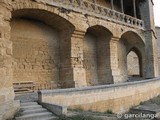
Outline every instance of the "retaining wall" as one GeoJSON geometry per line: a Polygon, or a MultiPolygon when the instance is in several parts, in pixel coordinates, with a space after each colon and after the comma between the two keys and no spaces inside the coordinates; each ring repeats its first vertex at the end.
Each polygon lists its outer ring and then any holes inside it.
{"type": "Polygon", "coordinates": [[[128,111],[130,107],[140,104],[140,102],[148,100],[160,94],[160,78],[153,78],[155,79],[150,79],[141,81],[131,82],[118,84],[89,87],[81,88],[64,89],[50,90],[45,90],[39,91],[39,101],[42,102],[60,105],[66,106],[69,108],[81,109],[88,110],[104,112],[104,111],[111,110],[116,113],[128,111]]]}

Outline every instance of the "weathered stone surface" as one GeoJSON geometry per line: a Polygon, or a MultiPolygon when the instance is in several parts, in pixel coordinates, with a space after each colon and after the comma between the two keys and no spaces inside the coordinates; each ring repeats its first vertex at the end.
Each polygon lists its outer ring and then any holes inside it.
{"type": "Polygon", "coordinates": [[[155,79],[151,79],[142,81],[131,82],[112,85],[107,85],[90,87],[80,88],[72,88],[63,90],[57,89],[59,90],[43,90],[39,92],[39,101],[42,102],[51,103],[59,105],[66,106],[70,108],[74,108],[87,110],[98,111],[105,112],[103,111],[111,110],[116,113],[123,113],[128,111],[130,107],[140,104],[140,102],[148,100],[158,95],[160,90],[159,86],[160,82],[159,78],[155,79]],[[148,87],[148,86],[152,86],[153,87],[148,87]]]}
{"type": "MultiPolygon", "coordinates": [[[[160,46],[159,48],[160,44],[160,27],[156,27],[156,32],[157,38],[157,42],[158,54],[158,61],[159,65],[158,65],[160,69],[160,46]]],[[[159,68],[159,72],[160,74],[160,70],[159,68]]]]}
{"type": "Polygon", "coordinates": [[[11,101],[1,103],[0,106],[0,115],[2,115],[2,119],[0,120],[5,120],[10,118],[11,120],[15,114],[19,109],[20,106],[20,102],[18,101],[9,100],[11,101]]]}
{"type": "Polygon", "coordinates": [[[116,2],[112,4],[104,0],[98,0],[97,2],[90,0],[90,2],[78,0],[53,1],[47,0],[1,0],[0,3],[0,103],[10,102],[14,100],[13,82],[32,81],[36,83],[36,89],[50,89],[57,88],[80,87],[107,84],[123,82],[128,80],[127,65],[127,55],[130,51],[134,51],[139,58],[139,75],[144,78],[158,77],[158,67],[156,41],[153,33],[154,29],[153,10],[152,2],[149,0],[143,1],[137,1],[136,6],[138,11],[136,13],[130,8],[133,8],[133,3],[128,1],[124,2],[124,9],[122,9],[120,1],[116,2]]]}
{"type": "Polygon", "coordinates": [[[139,75],[140,74],[139,71],[140,73],[139,68],[139,59],[135,52],[132,51],[128,54],[127,59],[127,63],[128,67],[127,65],[128,71],[128,75],[132,76],[135,75],[139,75]]]}
{"type": "Polygon", "coordinates": [[[47,89],[51,88],[50,84],[53,84],[50,82],[54,81],[55,83],[59,81],[59,65],[60,67],[59,58],[59,41],[58,34],[56,31],[49,27],[40,23],[29,20],[17,19],[13,20],[12,19],[11,25],[12,29],[11,34],[11,39],[13,42],[13,54],[14,58],[13,73],[13,82],[24,81],[33,81],[36,83],[38,88],[41,89],[40,87],[44,85],[45,89],[47,89]]]}

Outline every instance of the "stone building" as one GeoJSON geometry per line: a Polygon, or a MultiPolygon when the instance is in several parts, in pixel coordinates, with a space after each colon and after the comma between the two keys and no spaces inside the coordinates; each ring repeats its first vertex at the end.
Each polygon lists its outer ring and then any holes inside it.
{"type": "Polygon", "coordinates": [[[128,75],[138,75],[142,78],[153,78],[158,76],[158,65],[156,41],[154,22],[153,15],[153,0],[0,0],[0,114],[6,118],[13,115],[16,108],[16,102],[14,99],[15,94],[13,88],[13,83],[32,81],[36,84],[37,89],[46,89],[67,88],[71,87],[74,88],[88,86],[122,83],[128,80],[128,75]],[[136,67],[139,71],[128,73],[127,64],[127,55],[132,52],[138,57],[138,64],[136,67]]]}

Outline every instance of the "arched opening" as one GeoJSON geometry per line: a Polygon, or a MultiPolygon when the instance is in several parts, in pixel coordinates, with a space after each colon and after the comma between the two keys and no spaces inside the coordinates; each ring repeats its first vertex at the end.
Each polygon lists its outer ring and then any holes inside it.
{"type": "Polygon", "coordinates": [[[11,28],[11,36],[13,51],[13,81],[14,85],[19,84],[24,84],[22,85],[25,89],[25,85],[31,86],[31,82],[34,84],[34,88],[31,88],[35,90],[42,89],[49,89],[58,88],[64,86],[64,82],[63,67],[69,64],[70,49],[68,48],[70,47],[69,43],[71,34],[74,30],[74,26],[64,19],[59,16],[49,12],[41,10],[33,9],[34,10],[28,9],[21,10],[17,10],[12,12],[11,28]]]}
{"type": "Polygon", "coordinates": [[[144,62],[145,46],[143,41],[136,33],[132,32],[129,31],[129,32],[124,33],[121,38],[118,45],[119,52],[118,59],[119,61],[118,65],[120,70],[121,78],[121,82],[123,82],[133,80],[139,80],[143,78],[144,76],[144,71],[145,73],[144,66],[144,62]]]}
{"type": "Polygon", "coordinates": [[[109,44],[112,34],[106,28],[96,25],[98,26],[95,26],[88,28],[84,38],[84,42],[83,46],[84,52],[83,50],[84,58],[84,67],[86,71],[86,75],[87,85],[89,86],[103,84],[108,84],[113,83],[111,71],[110,60],[110,44],[109,44]]]}
{"type": "Polygon", "coordinates": [[[128,53],[127,58],[127,65],[128,77],[128,81],[134,81],[132,80],[142,79],[143,75],[142,66],[142,59],[141,55],[138,54],[138,50],[136,48],[132,48],[134,49],[130,49],[132,50],[128,53]]]}
{"type": "Polygon", "coordinates": [[[135,1],[136,7],[136,16],[134,16],[134,11],[133,4],[133,0],[124,0],[123,4],[124,2],[123,7],[124,5],[124,13],[131,16],[136,17],[139,19],[141,19],[140,10],[141,5],[142,5],[145,0],[137,0],[135,1]]]}

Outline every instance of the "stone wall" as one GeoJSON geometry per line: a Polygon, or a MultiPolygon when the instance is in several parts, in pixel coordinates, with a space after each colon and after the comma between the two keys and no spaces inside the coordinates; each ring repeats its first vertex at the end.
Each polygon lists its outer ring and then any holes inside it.
{"type": "MultiPolygon", "coordinates": [[[[83,46],[87,45],[85,42],[83,43],[85,36],[90,28],[93,26],[99,26],[99,28],[103,27],[111,33],[106,41],[110,42],[101,48],[101,44],[104,44],[104,40],[98,36],[93,39],[96,39],[97,43],[95,56],[97,60],[96,64],[101,67],[97,68],[97,73],[99,83],[102,84],[121,82],[123,82],[127,80],[126,60],[124,62],[123,59],[124,57],[126,59],[126,54],[123,54],[126,47],[128,52],[132,47],[136,47],[140,48],[139,52],[143,55],[142,59],[145,59],[144,50],[145,50],[145,41],[142,26],[140,27],[141,23],[139,23],[139,28],[136,23],[136,25],[131,25],[119,22],[121,21],[101,19],[100,20],[101,16],[95,18],[93,15],[97,16],[97,14],[93,14],[89,12],[85,14],[74,12],[79,9],[74,9],[74,11],[67,10],[67,6],[63,5],[65,9],[60,9],[54,6],[54,5],[58,6],[59,4],[55,2],[54,4],[49,2],[46,3],[47,5],[40,3],[37,5],[38,1],[34,2],[29,0],[25,1],[24,4],[17,0],[10,3],[13,9],[12,15],[13,19],[18,18],[26,18],[30,20],[36,20],[37,23],[35,23],[36,26],[41,28],[42,26],[38,23],[40,22],[52,28],[60,33],[59,40],[60,44],[59,53],[60,53],[58,57],[60,58],[59,65],[60,74],[59,77],[59,81],[61,81],[63,87],[73,87],[78,86],[78,87],[87,85],[86,80],[86,73],[90,73],[84,68],[86,63],[84,62],[86,57],[83,56],[86,54],[84,49],[83,51],[83,46]],[[133,35],[128,34],[123,38],[125,39],[134,41],[135,38],[139,42],[133,42],[124,44],[123,48],[114,49],[121,43],[117,41],[119,41],[124,34],[130,31],[133,35]],[[142,48],[141,47],[140,43],[144,44],[142,48]],[[22,9],[23,8],[29,8],[31,9],[22,9]],[[112,45],[112,40],[113,42],[114,45],[112,45]],[[132,37],[125,37],[130,36],[132,37]]],[[[101,33],[93,29],[90,33],[95,32],[92,34],[98,33],[97,35],[101,33]]],[[[141,71],[144,72],[144,66],[141,71]]],[[[146,65],[142,61],[141,64],[146,65]]],[[[23,68],[26,65],[22,65],[23,68]]],[[[49,65],[44,67],[50,67],[49,65]]],[[[16,61],[13,63],[16,64],[16,61]]],[[[91,41],[91,42],[95,41],[96,40],[91,41]]],[[[102,32],[103,34],[103,29],[102,32]]],[[[51,68],[46,68],[49,69],[51,68]]],[[[145,73],[144,76],[145,78],[145,73]]],[[[90,75],[93,76],[95,75],[90,75]]],[[[54,76],[49,76],[52,77],[54,76]]],[[[34,78],[37,79],[39,78],[34,78]]],[[[58,73],[57,74],[58,77],[58,73]]]]}
{"type": "MultiPolygon", "coordinates": [[[[78,4],[76,0],[73,2],[69,0],[61,1],[35,0],[1,0],[0,5],[0,106],[9,105],[9,108],[14,108],[14,98],[13,81],[34,81],[44,85],[47,82],[53,81],[54,88],[57,88],[60,82],[60,87],[66,88],[71,87],[80,87],[90,85],[124,82],[128,79],[127,68],[127,54],[133,47],[140,59],[141,67],[141,72],[144,78],[157,77],[156,60],[156,42],[153,34],[152,33],[153,25],[152,16],[152,5],[150,0],[146,0],[140,8],[141,12],[142,20],[137,19],[116,11],[102,7],[81,1],[82,4],[78,4]],[[90,37],[85,40],[88,34],[90,37]],[[90,63],[91,59],[95,60],[90,63]],[[95,80],[91,81],[92,77],[95,80]],[[143,19],[145,21],[144,25],[143,19]],[[92,71],[92,66],[94,70],[92,71]]],[[[4,115],[6,119],[12,116],[8,108],[8,111],[0,110],[0,114],[4,115]],[[5,116],[8,112],[9,114],[5,116]]],[[[98,1],[99,4],[108,6],[102,1],[98,1]]],[[[120,91],[119,94],[124,92],[120,91]]],[[[49,88],[46,84],[47,88],[49,88]]],[[[43,89],[42,85],[41,89],[43,89]]],[[[150,88],[146,90],[150,90],[150,88]]]]}
{"type": "Polygon", "coordinates": [[[58,34],[55,30],[48,26],[44,24],[37,21],[30,20],[24,19],[13,19],[11,22],[11,29],[12,27],[11,35],[11,39],[13,42],[13,55],[14,59],[13,68],[13,82],[31,81],[35,82],[35,83],[39,89],[43,89],[56,88],[58,84],[59,80],[59,67],[60,63],[59,46],[59,38],[58,34]]]}
{"type": "Polygon", "coordinates": [[[111,73],[110,56],[110,48],[109,43],[111,39],[111,32],[110,34],[107,30],[103,30],[104,28],[100,26],[94,26],[89,28],[88,29],[86,34],[85,34],[83,46],[84,58],[84,62],[83,64],[86,71],[86,80],[88,84],[89,85],[93,85],[106,84],[113,83],[112,75],[111,73]]]}
{"type": "Polygon", "coordinates": [[[160,27],[156,27],[156,31],[157,39],[157,44],[158,52],[158,56],[159,66],[158,64],[159,68],[159,74],[160,72],[160,27]]]}
{"type": "Polygon", "coordinates": [[[127,63],[128,75],[131,76],[136,75],[140,75],[139,63],[139,59],[135,52],[132,51],[128,54],[127,59],[127,63]]]}
{"type": "Polygon", "coordinates": [[[118,58],[119,62],[118,66],[120,70],[121,80],[122,78],[123,82],[127,81],[128,77],[127,66],[126,56],[127,54],[126,47],[122,40],[121,41],[117,41],[119,42],[118,46],[118,50],[122,52],[118,54],[118,58]]]}
{"type": "Polygon", "coordinates": [[[155,77],[159,76],[158,63],[157,45],[156,38],[153,31],[155,31],[154,17],[153,6],[153,2],[150,0],[146,0],[146,1],[140,4],[140,9],[141,19],[143,19],[145,23],[145,34],[146,44],[147,42],[146,46],[147,50],[146,48],[146,66],[145,70],[151,72],[147,72],[146,75],[147,78],[155,77]]]}
{"type": "Polygon", "coordinates": [[[19,106],[18,102],[15,102],[14,99],[15,96],[12,83],[13,82],[12,79],[13,72],[12,71],[12,42],[10,39],[10,32],[11,28],[10,25],[11,13],[8,8],[6,8],[4,4],[0,2],[0,119],[5,120],[8,118],[12,118],[15,113],[19,108],[19,106]]]}
{"type": "Polygon", "coordinates": [[[159,78],[155,79],[151,79],[137,82],[124,83],[112,85],[108,85],[92,87],[82,88],[77,89],[75,88],[71,89],[59,90],[44,90],[39,92],[39,101],[58,105],[67,106],[68,108],[81,109],[86,110],[99,111],[103,112],[108,110],[112,110],[113,112],[118,113],[123,112],[121,113],[127,112],[130,108],[131,107],[140,104],[140,102],[148,100],[153,97],[158,96],[160,93],[159,94],[160,87],[159,89],[160,82],[159,78]]]}
{"type": "MultiPolygon", "coordinates": [[[[50,45],[51,49],[47,46],[43,45],[45,47],[40,49],[41,52],[37,53],[38,55],[31,56],[32,51],[38,49],[31,45],[25,45],[24,49],[30,49],[23,51],[26,59],[26,54],[30,57],[26,60],[29,60],[29,66],[24,59],[24,63],[14,60],[14,75],[15,81],[33,81],[39,84],[40,89],[45,89],[52,88],[48,85],[53,85],[53,88],[57,88],[57,86],[64,87],[78,87],[90,85],[108,84],[113,83],[126,81],[128,79],[128,75],[126,71],[126,62],[122,63],[124,58],[126,58],[126,54],[124,54],[123,49],[126,49],[127,44],[118,49],[114,47],[119,45],[119,42],[115,42],[113,47],[110,42],[116,38],[117,41],[121,40],[122,35],[126,33],[127,31],[131,31],[132,35],[128,35],[131,36],[123,39],[135,39],[138,35],[137,43],[131,43],[135,46],[139,47],[138,43],[144,42],[143,35],[143,30],[126,26],[122,24],[115,24],[114,22],[108,21],[102,19],[98,19],[92,16],[86,16],[82,14],[74,12],[64,13],[68,11],[62,11],[53,6],[49,9],[53,9],[55,13],[51,13],[46,11],[36,9],[30,10],[17,10],[13,11],[13,17],[12,22],[20,18],[28,21],[34,27],[26,33],[33,41],[24,44],[36,44],[35,39],[47,43],[50,38],[46,38],[47,35],[51,37],[57,36],[55,32],[58,32],[58,39],[56,44],[50,45]],[[54,63],[49,63],[42,61],[38,61],[38,63],[35,62],[39,57],[43,58],[49,56],[54,57],[47,62],[53,62],[54,59],[54,63]],[[22,73],[21,76],[16,78],[16,74],[22,73]],[[111,66],[116,66],[114,73],[111,66]],[[88,38],[90,39],[85,40],[87,35],[92,36],[88,38]],[[50,53],[55,52],[56,50],[56,54],[51,56],[50,53]],[[18,69],[22,67],[24,70],[16,70],[18,65],[18,69]],[[59,50],[56,48],[59,41],[59,50]],[[114,54],[115,60],[112,59],[112,54],[114,54]],[[45,27],[45,32],[40,28],[45,27]],[[30,67],[27,73],[26,70],[28,66],[30,67]],[[53,29],[53,35],[49,29],[53,29]],[[46,49],[48,49],[47,51],[53,51],[48,53],[47,54],[46,49]],[[37,34],[33,37],[32,33],[37,34]],[[123,55],[119,58],[118,55],[123,55]],[[42,70],[43,68],[43,74],[41,74],[42,70]],[[41,37],[44,39],[42,41],[41,37]],[[59,76],[59,78],[56,77],[59,76]]],[[[23,32],[25,28],[29,23],[22,23],[27,25],[20,25],[24,28],[20,32],[16,30],[12,29],[13,33],[13,40],[15,34],[17,36],[21,36],[23,42],[23,37],[19,33],[23,32]]],[[[14,40],[13,41],[13,55],[17,55],[16,48],[18,52],[19,45],[15,45],[14,40]]],[[[143,54],[145,51],[139,51],[143,54]]],[[[33,2],[32,4],[33,5],[37,3],[33,2]]],[[[143,49],[145,47],[140,47],[143,49]]]]}
{"type": "Polygon", "coordinates": [[[93,37],[95,36],[87,35],[86,34],[84,41],[84,67],[86,70],[86,78],[88,85],[94,85],[98,84],[98,80],[97,67],[97,51],[96,47],[97,43],[95,38],[93,37]]]}
{"type": "Polygon", "coordinates": [[[119,42],[118,46],[118,50],[121,51],[118,55],[119,62],[118,66],[119,64],[120,73],[123,80],[123,81],[127,81],[128,79],[128,75],[130,75],[129,71],[131,71],[133,72],[132,75],[137,75],[137,73],[138,72],[139,72],[138,75],[142,77],[143,78],[145,78],[146,71],[145,70],[145,60],[144,55],[145,57],[145,49],[144,42],[140,40],[142,38],[140,38],[136,35],[132,33],[128,32],[129,33],[124,34],[119,42]],[[138,58],[136,58],[140,61],[135,60],[135,57],[133,60],[133,55],[132,50],[135,54],[136,54],[138,58]],[[130,51],[132,54],[132,55],[129,55],[130,51]],[[127,58],[128,56],[128,60],[127,62],[127,58]],[[140,53],[144,53],[142,54],[140,53]],[[135,68],[136,70],[134,70],[135,68]],[[137,69],[138,71],[136,71],[137,69]]]}

